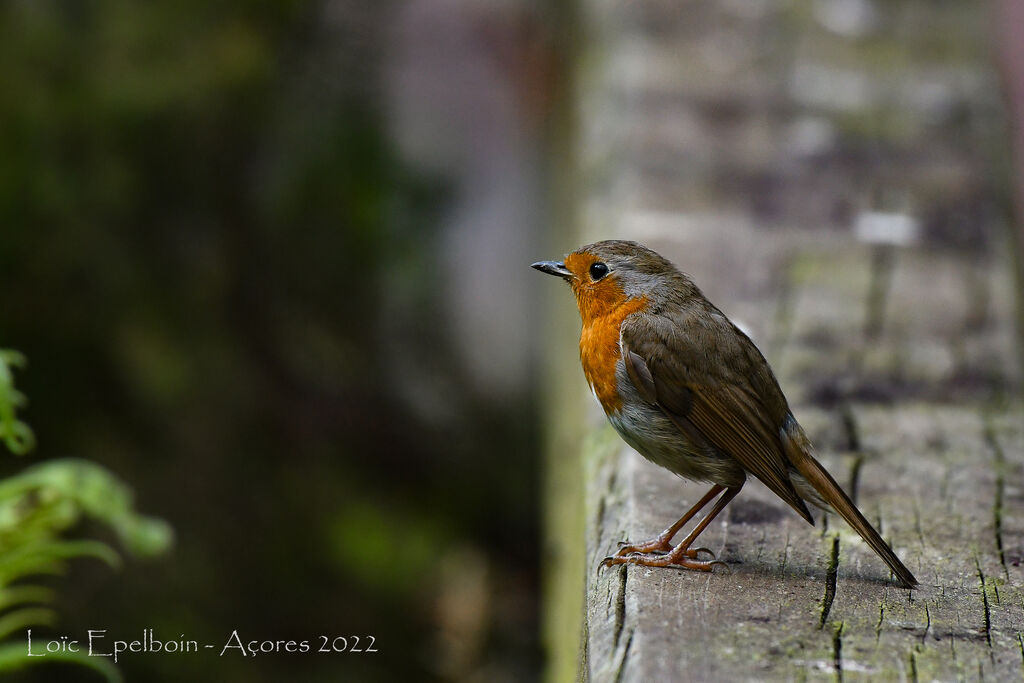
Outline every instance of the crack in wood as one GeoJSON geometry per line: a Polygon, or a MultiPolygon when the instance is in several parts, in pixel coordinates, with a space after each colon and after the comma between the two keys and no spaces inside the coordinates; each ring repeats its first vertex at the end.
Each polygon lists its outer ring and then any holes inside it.
{"type": "Polygon", "coordinates": [[[822,608],[819,625],[819,629],[823,628],[830,612],[835,596],[836,591],[839,557],[839,535],[834,535],[826,576],[826,583],[825,592],[822,603],[822,608]]]}
{"type": "Polygon", "coordinates": [[[916,652],[912,647],[909,653],[909,664],[908,679],[913,683],[918,683],[918,674],[916,652]]]}
{"type": "Polygon", "coordinates": [[[617,647],[624,627],[626,603],[627,565],[620,565],[619,578],[619,589],[616,598],[613,633],[614,635],[614,645],[617,647]]]}
{"type": "Polygon", "coordinates": [[[852,452],[859,452],[862,450],[858,426],[854,412],[849,402],[844,402],[840,407],[840,417],[846,443],[845,442],[846,449],[852,452]]]}
{"type": "Polygon", "coordinates": [[[848,489],[848,493],[851,500],[856,504],[857,500],[860,474],[865,459],[863,453],[857,452],[851,465],[850,472],[850,480],[848,489]]]}
{"type": "Polygon", "coordinates": [[[885,606],[885,597],[884,594],[882,600],[879,604],[879,610],[878,619],[875,625],[876,643],[879,642],[884,618],[885,606]]]}
{"type": "Polygon", "coordinates": [[[858,492],[861,469],[864,462],[864,458],[858,424],[853,409],[847,401],[840,406],[840,419],[846,441],[845,445],[847,450],[853,453],[855,457],[851,466],[847,491],[852,501],[856,504],[858,492]]]}
{"type": "Polygon", "coordinates": [[[754,561],[756,565],[760,565],[764,550],[766,546],[767,538],[767,528],[762,531],[761,537],[757,545],[757,553],[754,561]]]}
{"type": "Polygon", "coordinates": [[[786,569],[787,564],[790,550],[790,534],[788,526],[786,528],[786,534],[781,563],[780,564],[780,573],[784,573],[786,569]]]}
{"type": "Polygon", "coordinates": [[[975,562],[980,585],[981,594],[983,602],[984,612],[984,633],[987,645],[990,649],[992,648],[991,627],[991,618],[990,607],[986,587],[986,580],[978,558],[979,557],[975,556],[975,562]]]}
{"type": "Polygon", "coordinates": [[[832,643],[833,645],[833,665],[835,674],[835,678],[838,683],[841,683],[843,679],[842,662],[842,635],[845,623],[840,621],[834,631],[832,643]]]}
{"type": "Polygon", "coordinates": [[[915,495],[912,505],[913,523],[915,532],[922,547],[926,547],[928,545],[925,539],[921,518],[920,503],[919,499],[915,495]]]}
{"type": "Polygon", "coordinates": [[[997,552],[1004,576],[1007,580],[1010,578],[1005,556],[1003,533],[1006,459],[1005,454],[992,425],[990,415],[986,412],[982,414],[983,424],[983,437],[986,444],[993,456],[993,467],[996,476],[993,509],[993,527],[997,552]]]}
{"type": "Polygon", "coordinates": [[[635,633],[635,631],[631,630],[625,644],[622,655],[617,666],[614,681],[618,683],[622,680],[625,666],[628,658],[635,633]]]}
{"type": "Polygon", "coordinates": [[[958,661],[956,649],[955,644],[956,638],[955,634],[951,630],[949,639],[950,645],[950,654],[951,660],[956,668],[959,670],[960,668],[960,664],[958,661]]]}

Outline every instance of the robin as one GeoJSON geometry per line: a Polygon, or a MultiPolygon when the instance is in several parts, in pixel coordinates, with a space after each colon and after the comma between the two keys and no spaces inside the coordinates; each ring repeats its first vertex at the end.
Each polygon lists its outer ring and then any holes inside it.
{"type": "Polygon", "coordinates": [[[559,262],[542,260],[531,267],[566,280],[574,293],[582,321],[580,356],[585,377],[612,425],[629,445],[649,460],[685,478],[714,484],[682,518],[651,540],[625,545],[601,565],[631,564],[710,571],[717,563],[710,551],[693,545],[698,536],[740,491],[749,473],[755,476],[813,526],[814,522],[806,503],[837,512],[886,563],[904,587],[913,588],[918,582],[816,458],[810,441],[794,417],[770,367],[753,342],[701,293],[697,286],[664,257],[635,242],[611,240],[583,246],[559,262]],[[680,543],[671,544],[679,529],[717,497],[712,508],[680,543]],[[701,559],[700,552],[711,554],[713,559],[701,559]]]}

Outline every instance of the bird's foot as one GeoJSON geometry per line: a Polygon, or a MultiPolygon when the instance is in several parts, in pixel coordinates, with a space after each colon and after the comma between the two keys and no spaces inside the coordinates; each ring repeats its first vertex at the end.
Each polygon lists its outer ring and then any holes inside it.
{"type": "Polygon", "coordinates": [[[604,558],[600,564],[601,567],[608,567],[619,564],[632,564],[657,567],[677,566],[702,571],[711,571],[715,565],[727,566],[725,563],[714,559],[715,555],[710,549],[702,547],[695,548],[687,547],[686,541],[674,547],[662,536],[661,536],[646,542],[637,544],[623,544],[615,555],[604,558]],[[711,556],[712,560],[700,560],[699,555],[703,552],[711,556]]]}
{"type": "Polygon", "coordinates": [[[699,571],[710,572],[717,564],[727,568],[726,563],[716,560],[697,560],[697,554],[701,551],[708,551],[704,548],[691,549],[678,547],[667,553],[651,552],[634,552],[627,554],[618,554],[604,558],[600,564],[601,568],[621,564],[630,564],[653,567],[664,567],[675,566],[699,571]]]}
{"type": "MultiPolygon", "coordinates": [[[[650,540],[634,544],[626,542],[618,542],[619,548],[613,557],[623,557],[635,554],[641,554],[664,555],[672,552],[677,549],[670,543],[671,537],[666,538],[664,534],[650,540]]],[[[680,549],[683,554],[690,559],[697,559],[700,552],[707,553],[713,560],[716,553],[705,547],[680,549]]]]}

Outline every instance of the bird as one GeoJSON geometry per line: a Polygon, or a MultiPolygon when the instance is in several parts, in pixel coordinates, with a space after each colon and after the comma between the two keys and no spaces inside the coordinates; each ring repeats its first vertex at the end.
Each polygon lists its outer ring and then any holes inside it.
{"type": "Polygon", "coordinates": [[[916,579],[817,459],[811,442],[793,414],[769,364],[753,342],[702,294],[696,284],[667,259],[636,241],[606,240],[584,245],[560,261],[537,261],[531,267],[567,281],[575,297],[582,324],[578,349],[585,378],[610,423],[626,443],[650,461],[686,479],[711,483],[711,489],[676,522],[650,540],[623,544],[616,553],[601,561],[603,567],[622,564],[680,568],[709,572],[720,563],[709,549],[694,546],[697,537],[740,491],[751,474],[811,524],[815,523],[806,503],[839,514],[882,559],[905,589],[919,585],[916,579]],[[710,510],[679,543],[671,543],[682,528],[714,500],[710,510]]]}

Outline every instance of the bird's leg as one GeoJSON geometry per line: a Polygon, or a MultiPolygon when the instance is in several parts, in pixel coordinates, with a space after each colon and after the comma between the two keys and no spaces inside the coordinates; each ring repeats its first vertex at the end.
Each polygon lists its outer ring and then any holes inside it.
{"type": "MultiPolygon", "coordinates": [[[[609,566],[615,564],[632,564],[663,567],[673,565],[703,571],[710,571],[717,564],[726,565],[719,561],[700,561],[695,559],[696,550],[689,547],[710,523],[740,491],[742,487],[728,488],[717,486],[708,494],[712,496],[724,489],[724,493],[711,510],[695,527],[687,537],[666,554],[651,552],[636,552],[626,555],[618,555],[606,558],[601,562],[602,566],[609,566]]],[[[706,504],[707,500],[702,500],[699,505],[706,504]]],[[[691,509],[690,515],[696,511],[691,509]]]]}
{"type": "MultiPolygon", "coordinates": [[[[662,552],[667,553],[675,549],[671,543],[673,538],[683,526],[721,492],[726,488],[720,485],[714,485],[708,493],[684,514],[679,520],[655,537],[649,540],[633,544],[622,542],[619,549],[615,554],[615,558],[637,553],[655,553],[662,552]]],[[[698,552],[705,551],[714,556],[712,552],[705,548],[692,549],[691,558],[696,558],[698,552]]]]}

